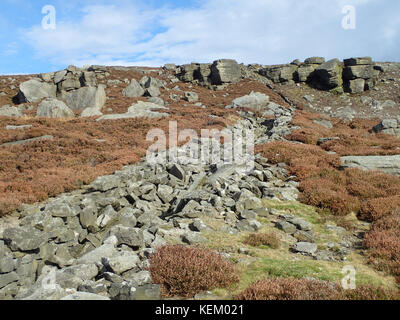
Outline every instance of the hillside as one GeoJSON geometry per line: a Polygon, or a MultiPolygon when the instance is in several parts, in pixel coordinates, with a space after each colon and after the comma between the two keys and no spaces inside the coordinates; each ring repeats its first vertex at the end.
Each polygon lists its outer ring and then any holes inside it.
{"type": "Polygon", "coordinates": [[[218,60],[210,64],[166,65],[160,68],[93,66],[82,68],[71,66],[58,72],[18,76],[0,76],[0,299],[101,299],[124,300],[159,299],[281,299],[285,300],[322,299],[398,299],[400,278],[400,63],[374,62],[368,57],[326,61],[318,56],[301,62],[297,60],[285,65],[271,66],[238,64],[235,60],[218,60]],[[160,161],[154,164],[146,154],[155,141],[148,134],[163,130],[166,145],[153,153],[160,161]],[[224,128],[240,134],[226,139],[216,136],[210,141],[200,134],[214,128],[218,134],[224,128]],[[253,132],[255,154],[236,158],[237,152],[250,149],[239,142],[253,132]],[[347,270],[354,271],[355,288],[348,290],[342,286],[347,270]],[[212,155],[200,160],[192,152],[198,148],[212,155]],[[172,142],[184,129],[191,129],[189,138],[188,131],[176,145],[172,142]],[[230,147],[235,151],[233,162],[227,159],[230,147]]]}

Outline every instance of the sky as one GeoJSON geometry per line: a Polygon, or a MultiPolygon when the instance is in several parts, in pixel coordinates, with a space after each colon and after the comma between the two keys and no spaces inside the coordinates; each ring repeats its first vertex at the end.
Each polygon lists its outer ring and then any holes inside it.
{"type": "Polygon", "coordinates": [[[25,74],[58,71],[72,64],[80,67],[93,64],[110,65],[160,66],[169,63],[183,64],[194,62],[211,62],[218,59],[229,58],[245,64],[256,63],[267,65],[288,63],[296,59],[302,60],[312,56],[322,56],[327,59],[336,58],[342,59],[359,56],[371,56],[376,61],[400,61],[400,1],[388,0],[203,0],[67,0],[0,0],[0,74],[25,74]],[[55,19],[50,19],[49,12],[42,10],[50,6],[54,7],[55,19]],[[350,5],[351,11],[342,10],[350,5]]]}

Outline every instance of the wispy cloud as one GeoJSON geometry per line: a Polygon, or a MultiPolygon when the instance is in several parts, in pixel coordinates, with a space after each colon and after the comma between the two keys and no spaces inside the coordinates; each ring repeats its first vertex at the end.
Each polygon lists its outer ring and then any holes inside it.
{"type": "Polygon", "coordinates": [[[43,30],[39,24],[22,31],[21,39],[32,46],[37,57],[50,60],[54,64],[71,64],[82,65],[86,64],[143,65],[155,66],[168,62],[185,63],[193,61],[207,62],[221,57],[232,58],[245,63],[255,62],[268,64],[283,63],[295,58],[305,58],[312,55],[319,55],[327,57],[346,57],[359,54],[368,54],[379,60],[388,57],[395,57],[400,50],[399,37],[399,20],[397,14],[400,4],[391,0],[302,0],[251,0],[208,0],[196,8],[154,8],[137,5],[124,1],[122,5],[92,5],[84,7],[75,18],[57,21],[57,30],[43,30]],[[359,12],[357,30],[345,31],[341,28],[342,6],[348,4],[356,5],[359,12]],[[375,7],[380,3],[380,16],[376,17],[375,7]]]}

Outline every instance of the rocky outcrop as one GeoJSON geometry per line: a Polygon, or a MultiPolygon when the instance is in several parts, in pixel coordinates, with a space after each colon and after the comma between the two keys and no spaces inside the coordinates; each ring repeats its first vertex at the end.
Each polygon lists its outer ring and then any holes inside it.
{"type": "Polygon", "coordinates": [[[344,168],[358,168],[364,170],[376,170],[384,172],[388,174],[400,176],[400,155],[396,155],[392,156],[351,156],[341,157],[341,166],[344,168]]]}
{"type": "Polygon", "coordinates": [[[306,82],[310,84],[314,87],[321,90],[335,90],[339,92],[360,93],[371,89],[376,86],[379,73],[385,71],[382,67],[374,64],[370,57],[344,59],[343,63],[336,59],[325,62],[325,59],[321,57],[312,57],[307,59],[302,63],[296,60],[290,64],[262,67],[258,69],[258,73],[276,83],[297,83],[306,82]]]}
{"type": "Polygon", "coordinates": [[[400,137],[400,117],[396,118],[398,119],[385,119],[383,120],[376,126],[372,129],[376,132],[381,132],[387,134],[394,135],[400,137]]]}
{"type": "Polygon", "coordinates": [[[239,65],[235,60],[227,59],[222,59],[213,62],[212,64],[206,64],[194,63],[181,66],[177,68],[176,74],[181,81],[187,82],[191,82],[210,87],[215,86],[220,86],[226,84],[239,82],[242,76],[241,69],[239,65]]]}

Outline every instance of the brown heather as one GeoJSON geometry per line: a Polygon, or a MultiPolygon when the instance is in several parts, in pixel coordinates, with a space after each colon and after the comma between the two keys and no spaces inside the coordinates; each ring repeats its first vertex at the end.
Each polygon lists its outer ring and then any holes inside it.
{"type": "Polygon", "coordinates": [[[235,300],[396,300],[400,299],[399,294],[396,292],[386,290],[382,288],[378,288],[367,286],[360,286],[354,290],[344,290],[337,284],[325,281],[289,278],[273,278],[259,281],[251,285],[246,289],[235,297],[235,300]]]}
{"type": "Polygon", "coordinates": [[[280,240],[278,236],[274,233],[263,234],[258,233],[254,234],[251,234],[242,242],[251,246],[256,247],[263,245],[263,246],[267,246],[273,249],[278,249],[280,246],[280,240]]]}
{"type": "Polygon", "coordinates": [[[165,246],[158,249],[150,258],[150,267],[149,269],[153,283],[161,285],[163,296],[168,297],[177,296],[189,298],[203,291],[227,287],[239,281],[239,278],[236,272],[234,264],[228,261],[211,249],[187,247],[179,245],[173,246],[165,246]]]}

